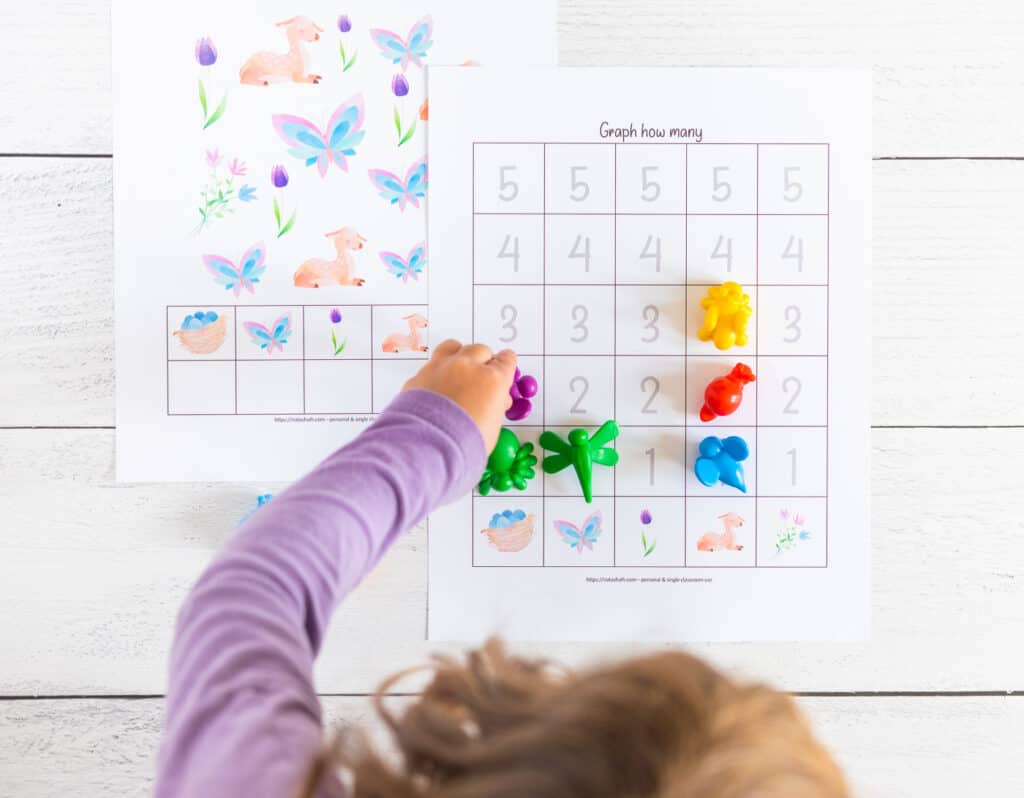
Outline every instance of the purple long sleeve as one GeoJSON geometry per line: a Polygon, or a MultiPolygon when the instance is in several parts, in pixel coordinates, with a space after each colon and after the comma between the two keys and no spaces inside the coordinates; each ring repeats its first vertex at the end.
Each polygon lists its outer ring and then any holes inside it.
{"type": "Polygon", "coordinates": [[[156,796],[234,796],[287,798],[294,794],[322,740],[320,705],[313,684],[313,664],[333,610],[375,564],[399,534],[422,520],[432,509],[467,492],[483,467],[486,453],[477,427],[461,408],[439,394],[411,390],[399,395],[371,427],[257,512],[236,534],[198,581],[180,613],[171,655],[165,731],[158,762],[156,796]]]}

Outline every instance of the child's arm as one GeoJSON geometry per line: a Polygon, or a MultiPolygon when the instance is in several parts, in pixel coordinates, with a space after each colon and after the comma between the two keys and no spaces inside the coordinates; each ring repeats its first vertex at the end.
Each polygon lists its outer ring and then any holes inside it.
{"type": "Polygon", "coordinates": [[[159,758],[157,796],[287,796],[293,794],[322,742],[319,704],[312,681],[313,664],[333,609],[375,564],[398,535],[424,518],[433,508],[468,491],[484,466],[485,456],[497,438],[515,366],[515,355],[505,351],[493,358],[486,348],[447,341],[370,428],[264,507],[243,526],[198,581],[180,613],[171,656],[165,735],[159,758]]]}

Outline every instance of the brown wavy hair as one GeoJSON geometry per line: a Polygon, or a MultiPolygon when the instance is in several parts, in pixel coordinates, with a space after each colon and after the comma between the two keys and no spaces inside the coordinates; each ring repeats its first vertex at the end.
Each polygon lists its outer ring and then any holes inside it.
{"type": "Polygon", "coordinates": [[[544,662],[513,657],[495,640],[460,660],[437,658],[433,678],[421,696],[399,715],[386,708],[385,697],[409,671],[384,681],[373,700],[390,737],[391,756],[376,753],[362,733],[342,733],[314,763],[301,796],[313,796],[326,780],[340,773],[354,798],[811,798],[847,798],[849,793],[840,769],[813,733],[791,697],[763,685],[737,683],[695,657],[679,652],[660,653],[573,673],[544,662]]]}

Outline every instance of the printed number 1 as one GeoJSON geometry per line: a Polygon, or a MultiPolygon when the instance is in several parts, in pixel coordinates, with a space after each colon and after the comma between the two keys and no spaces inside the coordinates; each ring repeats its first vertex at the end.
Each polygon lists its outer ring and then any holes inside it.
{"type": "Polygon", "coordinates": [[[656,455],[655,450],[653,447],[645,451],[645,453],[649,458],[649,482],[650,486],[654,486],[655,482],[655,473],[656,455]]]}
{"type": "Polygon", "coordinates": [[[797,481],[797,450],[794,448],[788,451],[787,454],[791,460],[791,485],[796,487],[797,481]]]}

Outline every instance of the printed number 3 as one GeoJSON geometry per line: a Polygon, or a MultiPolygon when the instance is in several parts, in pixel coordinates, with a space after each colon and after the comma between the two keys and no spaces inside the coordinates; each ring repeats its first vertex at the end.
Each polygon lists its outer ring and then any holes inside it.
{"type": "Polygon", "coordinates": [[[589,333],[587,322],[589,317],[589,313],[586,307],[581,305],[577,305],[572,308],[571,314],[574,323],[572,329],[578,334],[570,336],[570,340],[574,343],[581,343],[587,340],[589,333]]]}
{"type": "Polygon", "coordinates": [[[499,340],[504,343],[509,343],[516,339],[518,332],[516,325],[518,314],[516,308],[511,305],[504,305],[501,310],[502,329],[508,332],[504,335],[500,336],[499,340]]]}
{"type": "Polygon", "coordinates": [[[799,306],[791,305],[786,307],[785,312],[786,328],[787,334],[783,339],[785,343],[796,343],[801,339],[802,331],[799,325],[802,316],[799,306]]]}

